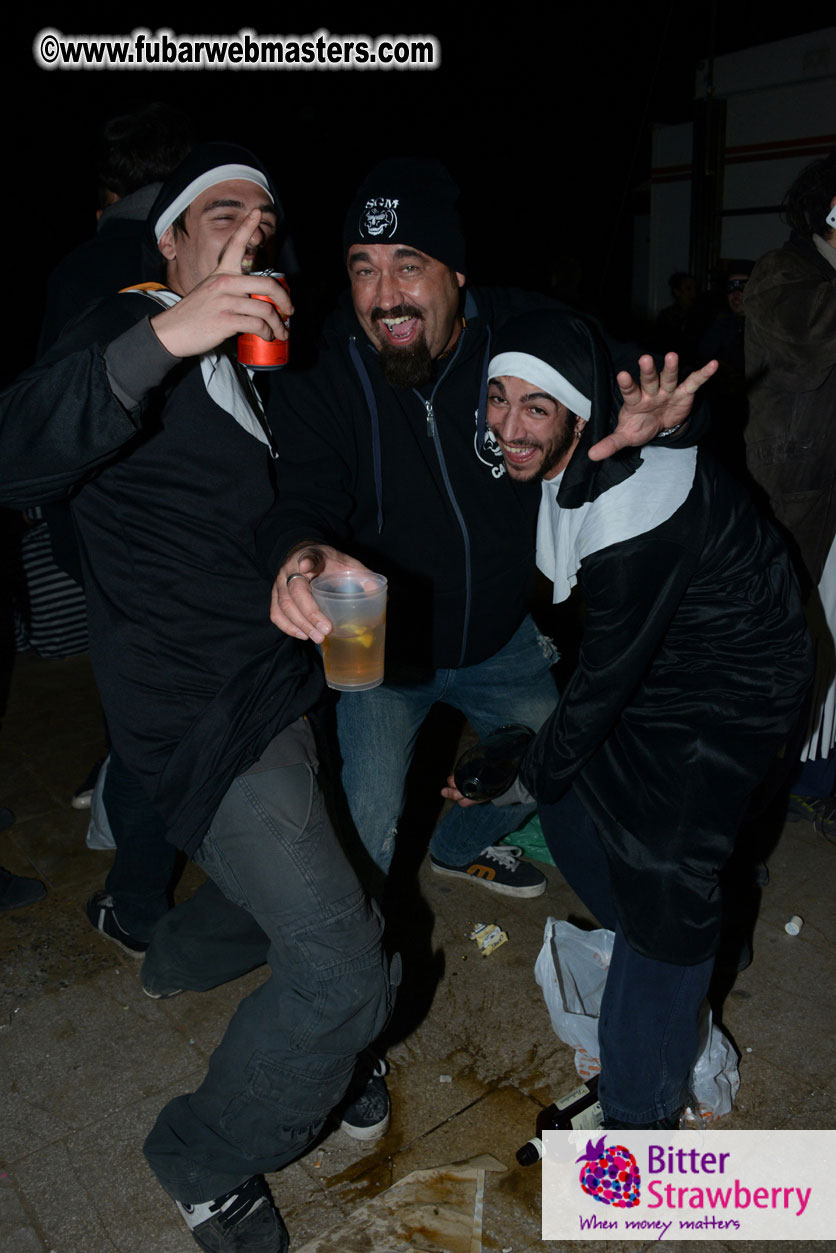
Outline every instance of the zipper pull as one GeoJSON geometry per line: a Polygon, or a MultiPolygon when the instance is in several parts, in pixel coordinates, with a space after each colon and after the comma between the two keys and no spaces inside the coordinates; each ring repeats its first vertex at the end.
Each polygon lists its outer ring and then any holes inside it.
{"type": "Polygon", "coordinates": [[[433,438],[435,433],[435,429],[434,410],[431,401],[424,401],[427,413],[427,438],[433,438]]]}

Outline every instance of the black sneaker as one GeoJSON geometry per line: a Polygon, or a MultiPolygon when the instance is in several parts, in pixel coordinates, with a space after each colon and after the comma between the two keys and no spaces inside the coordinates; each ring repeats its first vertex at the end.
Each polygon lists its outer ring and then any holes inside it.
{"type": "Polygon", "coordinates": [[[432,868],[438,874],[461,878],[481,885],[494,892],[526,898],[539,896],[546,890],[547,878],[530,863],[521,859],[522,850],[517,846],[495,845],[487,848],[468,864],[456,866],[442,862],[431,855],[430,860],[432,868]]]}
{"type": "Polygon", "coordinates": [[[93,764],[84,781],[72,796],[70,803],[74,809],[87,809],[91,808],[92,797],[100,771],[105,759],[101,759],[93,764]]]}
{"type": "Polygon", "coordinates": [[[46,886],[38,879],[16,875],[4,868],[0,867],[0,913],[28,906],[43,898],[46,893],[46,886]]]}
{"type": "Polygon", "coordinates": [[[382,1137],[388,1128],[390,1120],[391,1104],[384,1077],[390,1069],[385,1059],[365,1055],[358,1060],[358,1066],[347,1096],[347,1103],[340,1112],[340,1128],[356,1140],[369,1141],[382,1137]]]}
{"type": "Polygon", "coordinates": [[[177,1206],[198,1245],[209,1253],[286,1253],[289,1247],[289,1237],[284,1223],[263,1177],[253,1176],[233,1190],[211,1201],[192,1205],[176,1201],[177,1206]]]}
{"type": "Polygon", "coordinates": [[[144,993],[151,999],[167,999],[182,994],[184,989],[180,988],[168,987],[159,984],[149,976],[143,974],[141,977],[141,986],[144,993]]]}
{"type": "Polygon", "coordinates": [[[106,891],[102,890],[94,894],[87,903],[86,912],[90,923],[105,937],[116,943],[129,955],[135,958],[141,958],[149,946],[148,942],[138,940],[122,928],[116,917],[113,897],[106,891]]]}

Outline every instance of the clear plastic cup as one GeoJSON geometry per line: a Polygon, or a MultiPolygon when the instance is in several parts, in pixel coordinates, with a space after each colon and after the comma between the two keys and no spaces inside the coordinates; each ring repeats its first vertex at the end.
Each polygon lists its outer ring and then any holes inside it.
{"type": "Polygon", "coordinates": [[[384,576],[361,570],[349,570],[336,575],[320,575],[311,581],[310,588],[318,606],[334,627],[321,645],[326,681],[329,687],[341,691],[358,691],[371,689],[381,684],[384,676],[384,665],[387,580],[384,576]]]}

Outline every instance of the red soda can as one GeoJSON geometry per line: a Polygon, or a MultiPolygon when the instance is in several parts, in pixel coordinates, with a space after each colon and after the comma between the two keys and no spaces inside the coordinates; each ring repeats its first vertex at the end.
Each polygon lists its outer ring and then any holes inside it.
{"type": "MultiPolygon", "coordinates": [[[[274,370],[282,368],[288,362],[289,352],[289,343],[287,339],[282,340],[276,339],[267,341],[255,334],[243,333],[238,336],[237,347],[237,358],[239,363],[253,370],[274,370]]],[[[289,287],[284,274],[270,270],[255,272],[259,275],[272,277],[288,291],[289,287]]],[[[273,304],[267,295],[252,293],[250,298],[262,300],[273,304]]],[[[286,328],[289,328],[289,318],[282,319],[286,328]]]]}

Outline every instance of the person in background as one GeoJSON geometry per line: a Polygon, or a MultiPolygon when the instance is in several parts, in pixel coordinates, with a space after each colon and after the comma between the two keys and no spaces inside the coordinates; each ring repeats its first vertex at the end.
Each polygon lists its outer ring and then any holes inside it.
{"type": "Polygon", "coordinates": [[[787,817],[790,821],[809,820],[829,841],[836,842],[836,592],[836,442],[832,434],[836,407],[836,154],[835,150],[808,165],[793,182],[784,200],[784,215],[792,233],[784,246],[765,255],[755,264],[744,295],[746,372],[749,386],[749,419],[745,434],[748,469],[789,540],[805,593],[808,616],[817,647],[817,670],[806,737],[791,788],[787,817]]]}
{"type": "Polygon", "coordinates": [[[744,260],[729,261],[726,276],[722,279],[723,307],[700,339],[697,356],[697,365],[715,358],[719,363],[717,374],[707,384],[706,391],[711,411],[711,426],[706,445],[720,462],[744,483],[748,480],[745,464],[744,430],[748,413],[744,350],[744,293],[754,263],[744,260]]]}
{"type": "Polygon", "coordinates": [[[681,359],[690,363],[696,355],[702,318],[698,303],[699,294],[696,278],[688,272],[675,272],[669,278],[668,282],[674,301],[661,310],[657,316],[655,331],[657,344],[665,350],[676,351],[681,359]]]}

